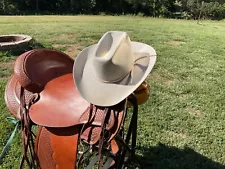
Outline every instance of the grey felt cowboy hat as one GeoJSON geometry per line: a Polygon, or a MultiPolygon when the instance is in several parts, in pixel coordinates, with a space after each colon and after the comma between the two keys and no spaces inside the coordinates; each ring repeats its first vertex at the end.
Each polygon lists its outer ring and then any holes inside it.
{"type": "Polygon", "coordinates": [[[90,103],[100,106],[111,106],[116,104],[120,102],[130,95],[146,78],[151,71],[156,61],[156,53],[154,49],[150,46],[146,44],[137,42],[131,42],[127,32],[111,31],[105,33],[102,37],[97,44],[88,47],[81,51],[77,57],[74,64],[73,71],[73,75],[76,86],[82,97],[90,103]]]}

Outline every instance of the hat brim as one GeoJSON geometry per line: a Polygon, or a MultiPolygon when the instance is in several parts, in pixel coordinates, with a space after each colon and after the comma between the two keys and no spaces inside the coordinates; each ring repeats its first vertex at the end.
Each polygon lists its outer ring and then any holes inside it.
{"type": "Polygon", "coordinates": [[[132,77],[129,75],[121,81],[115,83],[115,82],[109,83],[111,82],[104,82],[100,80],[95,76],[92,61],[93,54],[95,53],[96,48],[96,44],[88,47],[81,51],[77,57],[74,64],[73,71],[73,77],[78,90],[83,98],[90,103],[100,106],[111,106],[117,104],[123,100],[131,94],[147,77],[153,68],[156,61],[156,53],[154,49],[150,46],[146,44],[138,42],[131,42],[132,49],[137,61],[135,65],[132,73],[132,77]],[[132,78],[132,83],[126,83],[129,78],[129,80],[132,78]],[[143,52],[147,56],[143,58],[143,52]],[[142,53],[142,56],[138,55],[142,53]]]}

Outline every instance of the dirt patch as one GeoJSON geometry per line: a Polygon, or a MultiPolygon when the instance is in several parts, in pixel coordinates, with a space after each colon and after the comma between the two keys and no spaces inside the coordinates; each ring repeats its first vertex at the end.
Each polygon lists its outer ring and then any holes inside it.
{"type": "Polygon", "coordinates": [[[75,58],[81,51],[82,50],[80,46],[76,45],[74,45],[70,46],[70,47],[66,49],[65,53],[73,58],[75,58]]]}
{"type": "Polygon", "coordinates": [[[187,133],[177,133],[173,131],[167,131],[170,136],[176,137],[184,139],[188,137],[187,133]]]}
{"type": "Polygon", "coordinates": [[[165,85],[169,86],[173,85],[174,81],[173,78],[169,77],[168,77],[165,75],[159,73],[155,73],[155,72],[151,74],[151,78],[154,79],[158,80],[165,84],[165,85]]]}
{"type": "Polygon", "coordinates": [[[75,35],[71,34],[61,34],[63,35],[54,36],[54,39],[62,40],[66,39],[70,39],[75,41],[76,39],[75,35]]]}
{"type": "Polygon", "coordinates": [[[15,61],[11,61],[9,62],[4,62],[0,63],[0,68],[5,69],[6,68],[13,69],[14,67],[15,61]]]}
{"type": "Polygon", "coordinates": [[[83,48],[84,47],[78,44],[73,45],[69,44],[53,44],[52,46],[57,49],[60,50],[68,55],[73,58],[75,58],[83,48]]]}
{"type": "Polygon", "coordinates": [[[176,46],[178,46],[185,43],[186,42],[180,41],[170,41],[166,43],[169,45],[176,46]]]}
{"type": "Polygon", "coordinates": [[[191,116],[200,117],[200,118],[204,117],[204,112],[200,111],[202,110],[193,109],[195,108],[190,108],[189,107],[188,112],[191,116]]]}
{"type": "Polygon", "coordinates": [[[12,75],[14,70],[13,71],[14,67],[15,61],[12,61],[8,62],[1,62],[0,65],[0,80],[5,80],[12,75]]]}
{"type": "Polygon", "coordinates": [[[70,45],[68,44],[69,45],[65,44],[53,44],[52,46],[55,48],[64,48],[70,45]]]}
{"type": "Polygon", "coordinates": [[[6,80],[7,82],[9,79],[9,77],[0,77],[0,81],[6,80]]]}
{"type": "Polygon", "coordinates": [[[167,86],[171,86],[172,85],[174,81],[169,79],[166,79],[168,80],[164,80],[166,81],[164,82],[167,86]]]}
{"type": "Polygon", "coordinates": [[[95,44],[99,41],[97,40],[93,40],[95,39],[88,38],[88,42],[92,44],[95,44]]]}

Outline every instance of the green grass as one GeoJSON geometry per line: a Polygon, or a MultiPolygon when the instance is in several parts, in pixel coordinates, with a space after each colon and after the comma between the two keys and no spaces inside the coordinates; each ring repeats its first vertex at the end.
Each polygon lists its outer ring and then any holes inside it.
{"type": "MultiPolygon", "coordinates": [[[[225,73],[225,21],[205,21],[199,24],[195,21],[160,19],[132,17],[85,16],[21,16],[15,17],[0,17],[0,34],[20,33],[32,36],[40,46],[58,49],[70,54],[73,57],[81,50],[87,46],[96,43],[101,36],[107,31],[112,30],[119,30],[128,32],[131,40],[143,42],[149,44],[154,47],[158,55],[156,64],[153,71],[147,80],[151,88],[151,95],[148,101],[144,105],[140,106],[138,125],[137,152],[139,161],[143,164],[145,169],[214,169],[225,168],[225,89],[224,85],[225,73]]],[[[4,101],[4,91],[6,80],[12,71],[14,66],[4,67],[2,63],[15,61],[16,57],[8,53],[0,53],[0,88],[1,92],[0,103],[1,112],[0,123],[0,152],[13,129],[13,125],[8,123],[5,119],[9,114],[4,101]]],[[[3,162],[0,166],[0,168],[18,168],[20,156],[20,134],[17,134],[11,148],[3,162]]]]}

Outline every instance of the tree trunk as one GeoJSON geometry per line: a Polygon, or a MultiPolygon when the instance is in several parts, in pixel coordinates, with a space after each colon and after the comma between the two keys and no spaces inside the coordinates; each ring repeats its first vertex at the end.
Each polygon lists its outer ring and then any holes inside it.
{"type": "Polygon", "coordinates": [[[157,12],[155,10],[156,6],[156,2],[157,1],[153,0],[153,17],[157,16],[156,15],[155,13],[157,12]]]}
{"type": "Polygon", "coordinates": [[[120,9],[122,14],[124,14],[123,1],[124,0],[120,0],[120,9]]]}
{"type": "Polygon", "coordinates": [[[5,7],[6,5],[5,4],[5,0],[3,0],[3,9],[4,13],[6,9],[5,7]]]}
{"type": "Polygon", "coordinates": [[[39,11],[39,0],[36,0],[36,11],[39,11]]]}
{"type": "Polygon", "coordinates": [[[204,4],[204,2],[203,0],[201,5],[199,14],[197,23],[199,24],[200,20],[201,20],[202,12],[204,4]]]}
{"type": "Polygon", "coordinates": [[[71,12],[73,11],[74,7],[74,5],[73,0],[68,0],[68,5],[70,6],[68,6],[71,12]]]}

